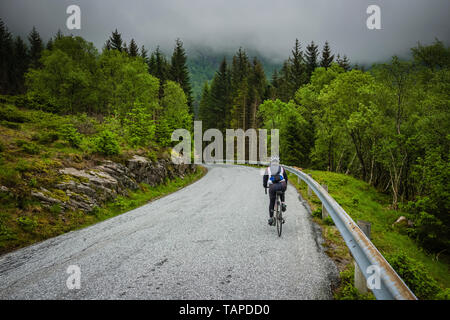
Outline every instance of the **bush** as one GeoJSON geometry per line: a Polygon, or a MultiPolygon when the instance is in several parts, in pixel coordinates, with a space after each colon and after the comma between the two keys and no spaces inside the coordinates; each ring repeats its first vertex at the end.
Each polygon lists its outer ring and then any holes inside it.
{"type": "Polygon", "coordinates": [[[21,147],[22,151],[24,151],[24,152],[32,155],[37,154],[39,154],[40,150],[39,146],[32,142],[30,142],[23,140],[19,139],[15,142],[18,147],[21,147]]]}
{"type": "Polygon", "coordinates": [[[79,147],[82,141],[82,136],[72,124],[64,124],[61,129],[61,135],[72,147],[77,148],[79,147]]]}
{"type": "Polygon", "coordinates": [[[33,232],[36,228],[38,224],[35,220],[25,216],[26,217],[19,217],[17,220],[20,227],[25,231],[29,232],[33,232]]]}
{"type": "Polygon", "coordinates": [[[442,289],[438,285],[436,281],[429,275],[425,267],[419,262],[407,256],[403,251],[399,253],[386,256],[387,260],[416,296],[420,299],[435,299],[437,295],[441,293],[442,289]]]}
{"type": "Polygon", "coordinates": [[[8,105],[3,105],[0,109],[0,118],[9,122],[21,123],[29,121],[28,117],[14,106],[8,105]]]}
{"type": "Polygon", "coordinates": [[[7,121],[2,121],[1,124],[2,125],[6,127],[11,129],[18,130],[20,129],[20,124],[18,123],[7,121]]]}
{"type": "Polygon", "coordinates": [[[36,134],[32,137],[32,140],[36,141],[41,144],[46,145],[50,144],[58,140],[59,139],[59,135],[57,132],[53,131],[48,131],[50,132],[44,132],[36,134]]]}
{"type": "Polygon", "coordinates": [[[0,180],[1,184],[6,186],[9,187],[13,187],[19,184],[20,180],[21,180],[20,177],[19,173],[15,170],[10,168],[4,167],[0,167],[0,180]]]}
{"type": "Polygon", "coordinates": [[[6,149],[5,148],[4,144],[0,141],[0,152],[2,152],[6,149]]]}
{"type": "Polygon", "coordinates": [[[312,213],[312,216],[316,218],[321,218],[322,216],[322,209],[321,207],[317,207],[312,213]]]}
{"type": "Polygon", "coordinates": [[[119,146],[118,139],[117,135],[112,132],[108,130],[105,130],[99,134],[94,140],[94,151],[106,155],[114,155],[119,154],[120,149],[119,146]]]}
{"type": "Polygon", "coordinates": [[[334,223],[331,217],[329,216],[327,216],[323,221],[323,223],[330,226],[334,225],[334,223]]]}

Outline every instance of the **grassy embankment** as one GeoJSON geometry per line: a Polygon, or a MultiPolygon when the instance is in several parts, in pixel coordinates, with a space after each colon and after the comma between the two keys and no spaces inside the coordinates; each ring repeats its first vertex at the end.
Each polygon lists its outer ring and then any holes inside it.
{"type": "Polygon", "coordinates": [[[30,192],[45,187],[53,198],[63,200],[68,196],[62,191],[52,188],[55,184],[69,178],[58,173],[58,169],[65,167],[86,168],[100,163],[105,159],[123,163],[133,154],[138,153],[154,160],[167,155],[167,151],[157,146],[148,148],[132,149],[124,141],[118,140],[120,151],[118,155],[106,156],[93,150],[95,139],[108,125],[94,118],[83,116],[61,116],[41,111],[18,108],[12,103],[3,98],[0,102],[0,186],[8,191],[0,191],[0,254],[77,229],[96,223],[138,207],[152,200],[175,191],[195,181],[204,175],[206,169],[198,167],[196,172],[187,176],[168,181],[156,187],[141,184],[141,189],[130,193],[128,197],[119,196],[113,201],[89,214],[80,211],[74,212],[63,212],[58,204],[46,209],[40,202],[30,198],[30,192]],[[73,139],[78,139],[75,145],[73,139]]]}
{"type": "MultiPolygon", "coordinates": [[[[347,175],[320,171],[306,170],[317,182],[328,185],[329,193],[355,221],[360,220],[371,222],[371,232],[372,242],[386,258],[407,284],[420,299],[450,299],[450,288],[449,257],[441,255],[437,257],[424,251],[415,241],[408,236],[406,227],[393,224],[404,213],[390,209],[390,197],[377,191],[367,183],[347,175]]],[[[307,187],[305,183],[298,184],[296,175],[290,174],[290,180],[308,202],[313,212],[313,219],[321,226],[327,254],[336,262],[341,273],[341,284],[335,293],[335,299],[373,299],[373,294],[362,295],[357,292],[353,285],[353,279],[354,269],[352,259],[343,239],[331,219],[321,220],[321,201],[313,194],[309,198],[307,194],[307,187]]]]}

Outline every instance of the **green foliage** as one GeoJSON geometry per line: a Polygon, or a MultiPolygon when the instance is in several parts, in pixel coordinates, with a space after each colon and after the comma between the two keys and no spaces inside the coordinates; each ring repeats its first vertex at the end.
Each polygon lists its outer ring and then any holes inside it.
{"type": "Polygon", "coordinates": [[[372,293],[361,294],[354,285],[354,267],[352,263],[351,267],[347,267],[344,271],[340,272],[341,285],[339,290],[333,295],[336,300],[374,300],[375,298],[372,293]]]}
{"type": "Polygon", "coordinates": [[[59,133],[55,131],[46,131],[44,132],[36,133],[32,138],[33,141],[37,141],[40,144],[44,145],[48,145],[58,140],[59,138],[59,133]]]}
{"type": "Polygon", "coordinates": [[[2,108],[0,108],[0,118],[4,121],[16,123],[21,123],[28,122],[29,118],[25,115],[25,113],[20,110],[16,107],[11,105],[2,105],[2,108]]]}
{"type": "Polygon", "coordinates": [[[312,215],[313,217],[321,219],[322,215],[322,208],[323,207],[319,206],[314,210],[312,211],[312,215]]]}
{"type": "Polygon", "coordinates": [[[403,252],[387,256],[386,258],[390,264],[419,299],[434,299],[441,291],[441,290],[437,283],[429,274],[423,265],[419,262],[409,257],[403,252]]]}
{"type": "Polygon", "coordinates": [[[329,216],[328,216],[323,220],[324,224],[329,225],[329,226],[334,225],[334,223],[331,217],[329,216]]]}
{"type": "Polygon", "coordinates": [[[25,216],[17,218],[17,221],[20,227],[25,231],[30,232],[34,232],[36,228],[38,225],[37,221],[35,219],[25,216]]]}
{"type": "Polygon", "coordinates": [[[65,124],[61,127],[60,132],[61,136],[73,147],[76,148],[80,147],[82,140],[82,136],[72,124],[65,124]]]}
{"type": "Polygon", "coordinates": [[[94,140],[94,151],[105,155],[114,155],[119,154],[120,150],[120,147],[118,142],[118,138],[116,134],[108,130],[104,130],[99,134],[97,136],[94,140]]]}
{"type": "Polygon", "coordinates": [[[1,184],[6,186],[9,187],[14,187],[18,185],[19,185],[20,181],[21,181],[19,172],[9,167],[4,166],[0,166],[0,180],[1,184]]]}
{"type": "Polygon", "coordinates": [[[147,108],[141,103],[135,103],[131,111],[127,113],[124,122],[128,142],[133,146],[145,146],[149,144],[154,138],[155,134],[155,125],[151,114],[147,108]]]}
{"type": "Polygon", "coordinates": [[[171,143],[171,135],[174,130],[182,128],[190,130],[192,125],[192,117],[189,112],[189,108],[186,96],[181,87],[176,83],[168,80],[164,86],[164,95],[161,100],[162,113],[159,122],[157,130],[158,138],[158,142],[163,146],[169,146],[171,143]]]}
{"type": "Polygon", "coordinates": [[[22,151],[23,151],[28,154],[33,155],[39,154],[40,150],[39,146],[32,142],[29,142],[21,139],[17,139],[15,142],[18,147],[21,147],[22,151]]]}

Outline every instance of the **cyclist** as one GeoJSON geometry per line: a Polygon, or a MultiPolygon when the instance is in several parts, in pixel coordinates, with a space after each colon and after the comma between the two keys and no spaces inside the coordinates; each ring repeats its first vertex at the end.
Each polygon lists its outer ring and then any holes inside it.
{"type": "Polygon", "coordinates": [[[282,191],[282,194],[280,196],[282,212],[286,211],[285,197],[284,192],[286,191],[288,179],[287,174],[283,167],[280,165],[280,161],[278,156],[273,156],[270,161],[270,166],[266,168],[263,178],[263,184],[264,188],[269,188],[269,196],[270,200],[269,209],[269,215],[270,217],[268,221],[269,225],[273,225],[275,221],[273,218],[275,201],[276,201],[276,191],[282,191]]]}

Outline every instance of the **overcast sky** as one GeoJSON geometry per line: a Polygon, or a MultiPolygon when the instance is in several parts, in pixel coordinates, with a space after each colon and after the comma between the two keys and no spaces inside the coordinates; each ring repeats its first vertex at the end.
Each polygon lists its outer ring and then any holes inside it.
{"type": "Polygon", "coordinates": [[[348,55],[352,62],[369,63],[384,60],[395,54],[405,56],[418,41],[425,44],[433,42],[435,36],[449,45],[450,39],[450,0],[307,0],[113,0],[0,0],[0,16],[14,34],[26,35],[34,24],[43,38],[47,39],[60,29],[66,34],[80,35],[100,48],[113,30],[117,28],[127,43],[133,36],[139,45],[143,44],[150,49],[154,49],[158,43],[166,52],[171,52],[175,38],[181,38],[187,49],[200,46],[210,47],[220,51],[225,50],[234,50],[241,46],[259,51],[266,56],[277,60],[286,59],[297,37],[303,45],[313,40],[321,46],[328,40],[334,52],[348,55]],[[66,7],[71,4],[78,4],[81,9],[81,30],[67,30],[66,25],[66,7]],[[381,11],[381,30],[369,30],[366,26],[366,8],[372,4],[380,5],[381,11]]]}

